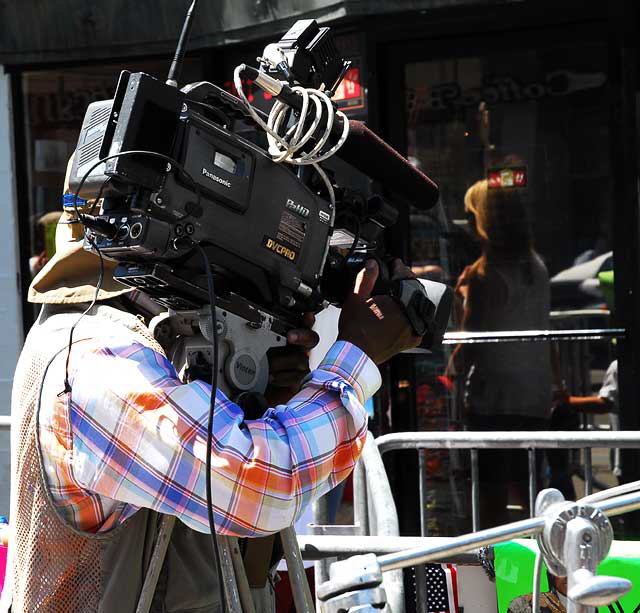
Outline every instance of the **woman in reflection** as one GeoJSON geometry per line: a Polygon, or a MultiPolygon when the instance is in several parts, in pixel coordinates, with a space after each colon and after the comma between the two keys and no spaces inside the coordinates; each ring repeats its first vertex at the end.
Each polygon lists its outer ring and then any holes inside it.
{"type": "MultiPolygon", "coordinates": [[[[517,189],[498,188],[490,190],[486,181],[478,181],[465,194],[465,207],[474,235],[481,244],[482,255],[461,274],[456,289],[464,301],[462,328],[466,331],[539,330],[548,328],[550,294],[548,271],[533,247],[532,233],[525,206],[517,189]]],[[[468,430],[538,431],[547,429],[551,403],[551,369],[549,345],[542,342],[504,342],[461,345],[456,353],[457,371],[464,373],[464,404],[468,430]]],[[[528,510],[528,461],[526,452],[497,450],[479,452],[479,470],[481,485],[481,528],[496,525],[517,518],[508,510],[528,510]]]]}

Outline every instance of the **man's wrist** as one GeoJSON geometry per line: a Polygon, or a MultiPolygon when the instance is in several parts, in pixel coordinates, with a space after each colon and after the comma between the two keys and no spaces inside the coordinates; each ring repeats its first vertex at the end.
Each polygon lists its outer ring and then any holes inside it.
{"type": "Polygon", "coordinates": [[[343,340],[339,340],[334,343],[318,366],[319,369],[337,374],[346,380],[354,389],[361,403],[365,402],[380,388],[381,382],[380,372],[375,364],[362,349],[350,342],[343,340]]]}

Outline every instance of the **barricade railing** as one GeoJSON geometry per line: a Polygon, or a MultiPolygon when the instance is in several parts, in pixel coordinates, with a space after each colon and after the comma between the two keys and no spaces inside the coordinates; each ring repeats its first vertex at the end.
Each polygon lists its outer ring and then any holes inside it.
{"type": "MultiPolygon", "coordinates": [[[[386,583],[388,572],[412,566],[416,567],[415,578],[425,576],[417,570],[425,563],[442,562],[470,565],[481,565],[480,548],[515,538],[539,534],[545,525],[545,518],[532,516],[536,494],[535,449],[583,449],[589,459],[592,448],[640,448],[640,432],[572,431],[568,432],[445,432],[400,433],[382,436],[375,441],[379,455],[369,447],[358,469],[359,475],[354,482],[354,518],[366,508],[370,534],[387,526],[397,526],[397,513],[386,474],[378,469],[383,454],[393,450],[414,449],[420,454],[429,449],[469,449],[476,459],[472,476],[474,533],[458,537],[439,537],[359,536],[355,525],[353,535],[329,536],[330,530],[322,530],[323,536],[300,536],[299,541],[303,555],[306,559],[343,558],[367,553],[367,564],[374,558],[387,594],[386,600],[394,613],[404,611],[404,595],[386,583]],[[531,472],[529,486],[531,519],[477,532],[478,520],[479,478],[477,468],[477,454],[484,449],[516,449],[528,453],[531,472]]],[[[593,494],[575,504],[592,504],[608,515],[616,515],[640,508],[640,484],[635,483],[612,489],[618,496],[613,500],[605,500],[608,491],[593,494]]],[[[348,572],[348,565],[337,565],[330,576],[325,566],[325,582],[315,584],[326,586],[317,594],[324,599],[321,610],[330,611],[331,591],[336,585],[335,577],[348,572]]],[[[426,462],[419,462],[421,533],[426,534],[426,473],[426,462]]],[[[426,588],[416,579],[416,595],[418,607],[426,603],[426,588]]],[[[591,611],[589,607],[571,603],[572,611],[591,611]]],[[[591,468],[587,466],[586,479],[589,484],[593,477],[591,468]]],[[[366,596],[361,594],[366,599],[376,591],[372,588],[366,596]]]]}
{"type": "MultiPolygon", "coordinates": [[[[532,517],[537,490],[537,473],[535,457],[535,449],[581,449],[583,454],[585,481],[585,494],[590,495],[593,490],[592,448],[640,448],[640,431],[592,431],[578,432],[572,431],[540,432],[419,432],[395,433],[382,436],[375,440],[381,455],[391,451],[413,449],[421,456],[428,450],[439,449],[469,449],[471,460],[471,480],[472,526],[474,531],[479,529],[479,504],[480,490],[479,486],[478,455],[479,451],[489,449],[519,449],[528,454],[529,476],[529,510],[532,517]]],[[[418,462],[419,472],[419,494],[421,535],[426,536],[427,516],[426,463],[423,459],[418,462]]]]}
{"type": "MultiPolygon", "coordinates": [[[[419,545],[409,537],[400,537],[398,516],[390,485],[381,457],[390,451],[414,449],[419,455],[419,495],[421,535],[427,537],[427,478],[425,454],[429,449],[469,449],[471,456],[472,521],[474,533],[479,527],[479,495],[478,453],[487,449],[514,449],[529,454],[529,489],[530,515],[533,515],[537,479],[535,456],[535,449],[582,449],[585,456],[585,493],[591,493],[593,477],[591,448],[640,448],[640,432],[610,431],[570,432],[419,432],[387,434],[374,440],[370,433],[354,475],[354,524],[347,526],[328,526],[322,514],[316,515],[315,535],[299,535],[299,541],[304,559],[317,559],[316,586],[329,579],[329,558],[343,558],[360,553],[372,552],[381,554],[419,545]]],[[[404,610],[404,589],[400,572],[394,578],[384,574],[384,585],[391,610],[398,613],[404,610]]],[[[437,561],[469,565],[480,565],[480,550],[475,550],[460,558],[450,553],[440,557],[437,561]]],[[[421,542],[423,547],[431,543],[446,546],[452,539],[429,537],[421,542]]],[[[422,592],[419,580],[416,585],[418,596],[422,592]]],[[[416,577],[423,577],[423,572],[416,572],[416,577]]]]}
{"type": "MultiPolygon", "coordinates": [[[[375,555],[384,580],[387,602],[394,613],[404,611],[404,592],[401,569],[431,562],[445,562],[466,565],[480,565],[478,548],[515,538],[539,534],[545,526],[544,518],[533,516],[536,483],[535,460],[531,460],[534,449],[582,449],[585,453],[585,473],[586,483],[591,483],[593,478],[590,459],[592,448],[640,448],[640,431],[599,431],[571,432],[425,432],[388,434],[375,439],[369,433],[354,479],[354,524],[350,526],[328,526],[322,522],[322,504],[317,505],[315,535],[299,535],[298,540],[304,558],[319,560],[324,564],[316,585],[320,586],[330,578],[326,563],[328,558],[343,558],[362,553],[375,555]],[[390,451],[413,449],[419,454],[431,449],[470,449],[472,461],[472,510],[474,533],[458,537],[424,537],[426,525],[426,462],[419,462],[420,508],[422,537],[400,537],[397,513],[388,478],[381,457],[390,451]],[[487,449],[518,449],[528,453],[530,470],[529,481],[531,519],[477,532],[478,521],[479,479],[477,467],[477,453],[487,449]],[[340,533],[332,536],[332,529],[340,533]]],[[[620,495],[607,501],[605,492],[591,495],[584,499],[607,515],[616,515],[640,508],[639,483],[614,488],[620,495]]],[[[0,416],[0,431],[11,428],[11,416],[0,416]]]]}
{"type": "MultiPolygon", "coordinates": [[[[563,342],[555,341],[555,357],[557,361],[555,375],[563,381],[572,396],[589,396],[593,394],[593,382],[594,353],[592,344],[584,341],[603,340],[596,338],[578,339],[570,338],[563,342]]],[[[572,310],[551,311],[549,316],[550,326],[559,331],[571,334],[573,330],[587,329],[594,324],[601,328],[613,329],[607,327],[612,317],[608,309],[570,309],[572,310]]],[[[600,359],[606,359],[605,368],[613,359],[613,343],[605,343],[600,345],[600,359]],[[601,354],[604,350],[606,358],[601,354]]],[[[581,418],[582,426],[587,426],[592,423],[592,415],[582,413],[581,418]]],[[[612,338],[624,338],[623,334],[614,334],[612,338]]]]}
{"type": "MultiPolygon", "coordinates": [[[[519,342],[579,341],[586,340],[596,340],[624,338],[626,333],[624,328],[608,328],[596,329],[590,328],[588,329],[551,330],[496,331],[478,332],[447,332],[444,336],[442,345],[475,344],[519,342]]],[[[402,353],[422,352],[424,350],[409,350],[402,353]]]]}
{"type": "MultiPolygon", "coordinates": [[[[331,558],[349,556],[358,551],[366,551],[368,547],[375,548],[383,545],[397,551],[400,544],[398,516],[390,485],[380,453],[372,434],[368,433],[362,453],[354,471],[354,523],[350,525],[328,525],[325,498],[318,500],[314,506],[314,524],[312,528],[313,535],[297,535],[303,558],[315,560],[315,582],[318,586],[329,579],[328,571],[331,558]]],[[[395,613],[404,612],[404,587],[402,571],[394,571],[385,575],[384,584],[390,608],[395,613]]]]}
{"type": "MultiPolygon", "coordinates": [[[[597,568],[611,546],[612,532],[605,516],[619,515],[640,508],[640,482],[634,482],[634,492],[621,494],[621,488],[611,488],[611,499],[584,499],[576,503],[564,500],[557,490],[545,490],[537,501],[540,515],[532,518],[452,538],[438,544],[427,543],[416,548],[380,555],[370,554],[352,557],[332,564],[329,581],[316,587],[324,613],[352,610],[372,611],[383,607],[387,600],[384,591],[380,589],[385,573],[436,561],[480,547],[484,547],[522,537],[535,535],[538,539],[545,562],[556,565],[556,573],[568,576],[567,613],[595,613],[595,606],[605,606],[627,593],[631,587],[630,581],[616,577],[596,576],[597,568]]],[[[533,593],[536,602],[539,592],[539,584],[534,578],[533,593]]]]}

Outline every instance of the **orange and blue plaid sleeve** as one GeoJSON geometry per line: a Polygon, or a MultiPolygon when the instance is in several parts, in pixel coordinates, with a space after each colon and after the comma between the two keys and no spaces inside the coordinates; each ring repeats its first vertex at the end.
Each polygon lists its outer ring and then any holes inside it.
{"type": "MultiPolygon", "coordinates": [[[[182,384],[169,360],[140,344],[97,348],[84,354],[73,372],[71,397],[67,405],[73,448],[72,475],[77,487],[110,504],[94,504],[94,508],[117,509],[117,517],[93,517],[87,520],[99,529],[122,522],[142,506],[176,516],[195,530],[208,532],[205,486],[206,431],[211,387],[202,381],[182,384]]],[[[221,533],[242,536],[257,536],[272,533],[292,524],[313,499],[327,492],[350,473],[361,452],[368,424],[363,404],[380,385],[380,374],[371,360],[354,345],[340,341],[334,345],[318,368],[307,377],[300,392],[287,404],[268,409],[260,420],[246,420],[240,408],[218,390],[216,397],[212,465],[213,501],[216,530],[221,533]]],[[[72,505],[66,505],[66,513],[79,524],[84,522],[72,505]]]]}

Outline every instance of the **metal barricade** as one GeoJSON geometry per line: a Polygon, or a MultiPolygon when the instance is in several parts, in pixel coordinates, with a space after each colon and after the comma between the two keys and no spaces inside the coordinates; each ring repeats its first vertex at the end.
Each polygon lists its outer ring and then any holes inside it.
{"type": "MultiPolygon", "coordinates": [[[[388,602],[382,589],[383,573],[440,560],[444,557],[460,554],[478,547],[491,545],[525,536],[536,535],[545,561],[555,565],[555,573],[568,576],[567,613],[595,613],[596,607],[608,605],[629,591],[632,582],[616,577],[596,576],[597,568],[609,549],[612,538],[611,528],[605,516],[619,515],[640,508],[640,482],[634,482],[631,494],[620,488],[612,488],[609,499],[584,499],[576,503],[567,501],[555,490],[545,490],[537,501],[541,513],[536,517],[453,538],[445,543],[434,545],[429,543],[416,548],[382,555],[369,554],[350,558],[332,565],[329,581],[316,588],[323,603],[322,612],[331,613],[342,611],[373,611],[382,608],[388,602]]],[[[539,584],[533,586],[534,594],[539,594],[539,584]]]]}
{"type": "MultiPolygon", "coordinates": [[[[402,613],[404,609],[404,589],[401,569],[431,562],[442,562],[474,566],[480,565],[479,548],[522,536],[539,534],[544,526],[544,518],[533,516],[536,476],[532,454],[535,449],[583,449],[589,458],[592,448],[640,448],[640,432],[572,431],[568,432],[436,432],[400,433],[385,435],[374,440],[370,432],[354,476],[354,524],[350,526],[328,526],[322,521],[326,516],[321,499],[316,505],[315,535],[299,535],[298,540],[303,557],[321,562],[317,586],[328,585],[328,560],[332,558],[346,558],[355,554],[368,554],[374,558],[382,576],[388,605],[393,613],[402,613]],[[382,457],[385,453],[402,449],[414,449],[419,454],[426,449],[470,449],[473,456],[486,449],[518,449],[529,453],[530,463],[529,487],[532,519],[477,532],[479,484],[477,469],[472,471],[472,489],[475,493],[472,503],[474,533],[457,537],[424,537],[426,522],[426,463],[419,461],[420,512],[423,537],[400,537],[397,512],[382,457]]],[[[594,504],[607,515],[616,515],[640,508],[640,483],[614,488],[620,495],[612,500],[604,500],[604,495],[594,494],[582,501],[594,504]]],[[[0,430],[10,430],[12,419],[8,416],[0,416],[0,430]]],[[[593,477],[587,462],[586,479],[590,483],[593,477]]],[[[424,591],[416,584],[418,599],[424,591]]]]}
{"type": "MultiPolygon", "coordinates": [[[[558,374],[572,396],[592,396],[603,381],[593,374],[599,372],[591,368],[594,355],[593,346],[584,340],[569,339],[564,342],[555,342],[558,374]]],[[[597,322],[598,327],[609,326],[611,319],[611,312],[607,309],[575,309],[551,311],[549,317],[551,326],[556,329],[567,330],[585,329],[597,322]]],[[[581,430],[590,430],[598,428],[619,429],[619,415],[614,412],[608,414],[608,424],[597,426],[593,414],[583,412],[580,416],[581,430]]],[[[600,346],[600,367],[606,368],[614,359],[613,341],[600,346]]],[[[620,448],[613,448],[610,461],[612,470],[616,476],[622,475],[620,448]]],[[[582,471],[576,467],[580,477],[582,471]]],[[[591,488],[591,483],[587,483],[587,488],[591,488]]],[[[587,494],[592,490],[587,489],[587,494]]]]}
{"type": "MultiPolygon", "coordinates": [[[[399,528],[398,516],[390,485],[379,450],[371,433],[368,433],[362,453],[354,472],[354,523],[350,525],[327,525],[326,504],[323,499],[316,501],[314,508],[313,536],[298,535],[298,539],[303,557],[307,559],[315,559],[315,582],[319,585],[329,579],[328,570],[330,559],[352,555],[359,547],[372,548],[380,547],[382,543],[371,540],[381,538],[391,550],[398,550],[399,528]]],[[[384,576],[384,585],[391,610],[395,613],[404,612],[404,588],[402,571],[394,571],[384,576]]]]}
{"type": "MultiPolygon", "coordinates": [[[[595,341],[609,341],[626,337],[626,329],[609,327],[610,311],[603,309],[576,309],[550,312],[550,330],[522,330],[474,332],[470,331],[446,332],[443,345],[461,345],[545,342],[551,344],[556,383],[566,382],[566,389],[572,396],[590,396],[594,394],[592,376],[594,371],[590,368],[593,352],[591,343],[595,341]]],[[[587,494],[592,490],[593,481],[592,458],[586,451],[581,463],[575,450],[569,463],[573,472],[585,480],[587,494]]],[[[453,392],[453,400],[449,410],[449,418],[454,428],[462,422],[460,414],[462,386],[458,386],[453,392]]],[[[470,470],[477,476],[472,479],[472,499],[478,501],[477,453],[472,449],[470,470]]],[[[454,472],[449,473],[451,493],[456,509],[461,509],[459,492],[455,484],[454,472]]],[[[600,362],[610,361],[612,344],[605,342],[600,345],[600,362]]],[[[612,447],[612,465],[616,475],[621,473],[619,448],[612,447]]],[[[426,456],[419,452],[418,460],[421,467],[421,494],[426,491],[426,481],[424,467],[426,456]]],[[[593,416],[586,414],[580,416],[582,430],[594,430],[593,416]]],[[[527,462],[532,469],[535,464],[535,452],[531,451],[527,462]]],[[[616,428],[617,421],[614,415],[610,420],[609,429],[616,428]]],[[[458,456],[452,454],[451,463],[460,467],[458,456]]],[[[423,524],[421,528],[425,535],[428,527],[423,524]]],[[[421,507],[426,507],[426,501],[422,500],[421,507]]],[[[567,424],[562,430],[574,427],[567,424]]],[[[529,497],[533,495],[530,490],[529,497]]]]}
{"type": "MultiPolygon", "coordinates": [[[[582,449],[584,454],[585,472],[585,490],[587,494],[591,493],[593,480],[591,453],[593,447],[610,448],[640,448],[640,432],[611,431],[591,431],[581,432],[569,431],[562,432],[425,432],[388,434],[378,438],[376,442],[381,455],[393,450],[405,449],[415,449],[418,454],[420,450],[435,449],[470,449],[471,454],[472,525],[475,532],[479,527],[479,494],[478,451],[484,449],[520,449],[527,452],[529,457],[529,492],[530,516],[533,516],[537,477],[534,449],[582,449]]],[[[426,481],[426,468],[424,462],[419,462],[420,508],[421,526],[426,526],[426,493],[423,486],[426,481]]]]}
{"type": "MultiPolygon", "coordinates": [[[[598,431],[570,432],[439,432],[397,433],[385,435],[374,440],[370,432],[354,475],[354,525],[326,526],[326,517],[322,512],[322,501],[317,502],[316,524],[312,536],[299,535],[303,558],[316,560],[316,586],[329,580],[330,558],[342,558],[361,553],[393,553],[408,547],[426,546],[430,543],[446,545],[452,539],[432,537],[423,540],[399,536],[398,516],[389,481],[382,460],[383,454],[395,450],[415,449],[419,457],[419,493],[421,536],[427,538],[427,520],[426,463],[422,454],[428,449],[469,449],[471,456],[472,523],[474,532],[479,529],[479,493],[478,454],[487,449],[518,449],[529,454],[529,487],[530,515],[533,516],[537,477],[534,449],[582,449],[589,460],[592,447],[625,448],[640,448],[640,432],[616,432],[598,431]]],[[[394,571],[396,575],[384,574],[384,586],[391,610],[395,613],[404,612],[405,596],[401,571],[394,571]]],[[[438,560],[442,562],[480,565],[480,551],[476,550],[461,558],[443,555],[438,560]]],[[[416,590],[419,598],[425,589],[420,565],[416,573],[416,590]]],[[[585,478],[590,485],[593,478],[590,461],[585,461],[585,478]]]]}
{"type": "MultiPolygon", "coordinates": [[[[560,374],[571,394],[578,396],[588,396],[592,394],[592,380],[589,365],[590,360],[589,345],[585,340],[599,340],[594,338],[588,339],[578,339],[569,337],[561,343],[556,341],[560,374]]],[[[553,327],[570,333],[577,330],[588,329],[595,319],[601,327],[609,325],[611,315],[609,310],[603,309],[579,309],[573,310],[551,311],[549,316],[550,322],[553,327]]],[[[607,364],[612,360],[611,342],[606,346],[607,364]]]]}
{"type": "MultiPolygon", "coordinates": [[[[343,558],[364,553],[369,561],[375,560],[387,595],[386,601],[394,613],[404,612],[404,596],[396,591],[390,592],[386,579],[389,572],[413,566],[417,569],[424,563],[443,562],[465,565],[481,565],[479,548],[523,536],[539,534],[545,522],[544,518],[533,516],[534,500],[536,495],[535,463],[531,459],[534,449],[582,449],[589,455],[593,447],[616,448],[640,448],[640,432],[572,432],[453,432],[431,433],[403,433],[386,435],[376,439],[377,454],[369,445],[362,458],[354,488],[354,509],[361,514],[366,507],[370,534],[390,528],[397,534],[397,515],[386,473],[379,470],[382,454],[397,449],[415,449],[417,453],[429,449],[471,449],[476,455],[484,449],[518,449],[529,454],[531,471],[529,486],[532,519],[477,532],[479,494],[477,466],[473,473],[475,498],[473,502],[474,534],[448,538],[439,537],[359,536],[328,536],[329,530],[322,531],[325,536],[300,536],[299,541],[303,555],[307,559],[343,558]]],[[[591,495],[579,503],[595,504],[609,516],[640,508],[639,483],[613,488],[619,494],[615,501],[603,501],[607,492],[591,495]]],[[[337,565],[329,578],[329,573],[319,595],[325,599],[325,610],[329,586],[336,584],[336,574],[347,570],[348,566],[337,565]]],[[[426,491],[420,491],[421,528],[426,526],[426,491]]],[[[417,606],[426,606],[426,589],[416,581],[417,606]]],[[[424,487],[426,479],[424,462],[420,462],[420,488],[424,487]]],[[[592,610],[574,605],[573,612],[592,610]]],[[[593,479],[587,469],[586,479],[593,479]]]]}
{"type": "MultiPolygon", "coordinates": [[[[322,523],[325,517],[323,499],[316,503],[314,535],[299,535],[298,540],[303,558],[315,561],[316,576],[316,587],[329,580],[329,567],[332,560],[338,560],[357,554],[374,553],[379,555],[397,553],[408,548],[423,547],[427,544],[442,545],[449,543],[451,538],[436,538],[399,537],[399,520],[390,485],[379,448],[372,434],[368,433],[366,442],[354,473],[354,525],[333,526],[322,523]]],[[[403,613],[405,609],[405,591],[402,569],[384,573],[383,583],[389,609],[394,613],[403,613]]],[[[443,556],[440,561],[468,566],[481,566],[480,551],[476,550],[459,555],[443,556]]],[[[419,564],[416,574],[416,593],[426,602],[426,578],[419,564]]],[[[316,599],[317,609],[320,610],[320,602],[316,599]]]]}

